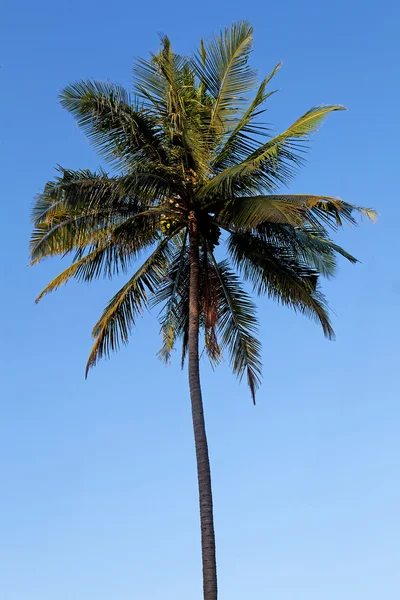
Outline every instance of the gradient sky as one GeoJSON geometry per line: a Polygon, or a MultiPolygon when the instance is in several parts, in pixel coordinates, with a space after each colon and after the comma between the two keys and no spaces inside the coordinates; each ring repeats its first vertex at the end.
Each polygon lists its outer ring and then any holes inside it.
{"type": "Polygon", "coordinates": [[[399,9],[395,2],[317,1],[247,2],[107,2],[89,0],[14,2],[4,1],[0,16],[1,146],[1,293],[0,538],[0,597],[4,600],[201,600],[201,579],[196,477],[186,373],[180,372],[178,354],[171,367],[164,367],[155,356],[160,342],[155,314],[141,319],[131,344],[84,379],[84,365],[91,346],[90,330],[118,282],[103,281],[88,286],[71,283],[35,307],[33,298],[61,268],[60,261],[49,261],[34,269],[28,269],[29,212],[33,197],[54,174],[55,165],[95,168],[100,162],[70,116],[59,107],[56,94],[68,82],[81,78],[111,79],[130,86],[133,58],[158,49],[158,31],[169,35],[177,52],[186,53],[196,48],[198,40],[241,18],[249,19],[255,26],[254,64],[266,75],[281,58],[285,62],[274,83],[282,91],[270,100],[268,118],[279,131],[316,103],[343,103],[350,111],[331,115],[315,138],[308,165],[290,191],[337,195],[351,202],[375,207],[381,215],[379,222],[344,231],[337,239],[362,261],[356,266],[342,263],[336,280],[323,285],[333,308],[337,342],[327,342],[316,325],[266,301],[260,305],[265,380],[254,409],[245,385],[239,385],[225,364],[214,373],[202,362],[204,395],[212,464],[221,600],[356,600],[397,599],[400,587],[400,462],[398,389],[400,282],[398,263],[399,81],[400,46],[398,39],[399,9]]]}

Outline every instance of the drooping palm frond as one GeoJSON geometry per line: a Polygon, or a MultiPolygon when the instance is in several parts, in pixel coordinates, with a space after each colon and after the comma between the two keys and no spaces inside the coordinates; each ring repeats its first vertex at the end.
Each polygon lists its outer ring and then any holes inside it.
{"type": "Polygon", "coordinates": [[[217,262],[210,250],[210,257],[219,283],[218,294],[219,298],[218,309],[218,321],[217,326],[221,336],[222,347],[228,349],[232,370],[241,379],[246,371],[247,379],[254,403],[256,391],[260,383],[261,371],[261,346],[256,337],[257,331],[256,307],[241,285],[237,275],[231,270],[227,261],[217,262]]]}
{"type": "Polygon", "coordinates": [[[131,253],[123,246],[118,246],[109,241],[102,244],[99,244],[92,250],[83,256],[79,258],[80,253],[77,253],[74,262],[47,285],[36,299],[36,303],[40,301],[44,296],[57,289],[68,282],[72,277],[79,281],[89,282],[102,276],[111,278],[121,272],[125,274],[132,259],[131,253]]]}
{"type": "Polygon", "coordinates": [[[189,267],[189,259],[187,243],[187,231],[185,231],[181,237],[177,236],[177,247],[169,265],[167,265],[164,281],[160,285],[156,291],[151,301],[151,306],[163,304],[160,321],[162,338],[162,346],[159,352],[159,356],[165,363],[169,362],[173,348],[177,339],[184,336],[188,331],[188,322],[189,280],[190,276],[189,267]]]}
{"type": "Polygon", "coordinates": [[[101,317],[94,327],[92,332],[95,342],[89,357],[86,369],[86,376],[91,367],[95,366],[98,360],[104,356],[108,356],[112,351],[116,351],[122,344],[128,343],[130,332],[135,323],[137,317],[149,304],[149,295],[153,295],[165,277],[165,267],[171,257],[171,251],[170,242],[179,230],[175,230],[161,242],[130,279],[111,300],[106,307],[101,317]]]}
{"type": "Polygon", "coordinates": [[[201,249],[200,263],[201,267],[200,302],[200,321],[204,330],[204,349],[210,361],[212,367],[215,368],[221,361],[223,357],[223,350],[219,338],[219,326],[221,314],[221,286],[219,277],[215,267],[212,253],[212,247],[206,243],[201,249]]]}
{"type": "Polygon", "coordinates": [[[306,226],[302,227],[295,227],[287,225],[265,222],[256,227],[251,233],[255,237],[260,239],[262,243],[282,250],[297,257],[300,262],[306,264],[317,271],[320,275],[330,278],[336,274],[337,261],[337,257],[341,256],[353,264],[358,262],[356,258],[331,240],[326,232],[306,226]]]}
{"type": "Polygon", "coordinates": [[[228,250],[236,267],[242,274],[244,278],[252,283],[255,291],[261,295],[265,294],[276,301],[318,321],[322,327],[325,336],[330,339],[334,339],[334,333],[330,321],[326,301],[318,286],[318,272],[313,268],[308,266],[301,258],[287,249],[265,244],[258,238],[250,233],[232,234],[228,241],[228,250]]]}
{"type": "Polygon", "coordinates": [[[296,248],[296,252],[302,259],[319,273],[324,276],[329,278],[335,275],[337,262],[336,255],[339,255],[354,264],[359,261],[344,249],[330,240],[328,236],[319,230],[314,230],[310,228],[293,228],[292,232],[294,239],[291,246],[296,248]]]}
{"type": "MultiPolygon", "coordinates": [[[[233,370],[241,377],[246,370],[253,395],[257,387],[260,374],[259,367],[259,342],[252,337],[256,332],[256,320],[250,313],[254,306],[240,285],[236,276],[230,271],[225,263],[217,264],[209,248],[202,248],[199,268],[199,296],[200,324],[204,331],[204,349],[214,367],[222,358],[223,347],[229,350],[233,370]],[[239,296],[244,302],[243,308],[239,309],[239,296]]],[[[175,255],[171,261],[165,281],[160,287],[152,299],[151,306],[164,303],[161,313],[161,322],[163,341],[159,356],[167,362],[178,338],[182,339],[182,360],[184,360],[187,348],[189,305],[189,281],[190,273],[188,248],[184,236],[183,243],[176,251],[175,255]]]]}
{"type": "MultiPolygon", "coordinates": [[[[169,361],[177,339],[182,339],[182,364],[186,355],[186,342],[188,337],[189,317],[189,294],[190,272],[189,249],[187,245],[187,231],[182,237],[172,260],[167,269],[165,280],[151,300],[151,306],[163,304],[160,314],[161,331],[163,342],[159,355],[165,362],[169,361]]],[[[216,327],[219,316],[217,290],[219,283],[215,275],[215,270],[210,263],[209,252],[202,247],[199,269],[199,317],[200,325],[204,330],[204,349],[214,367],[221,360],[221,351],[217,338],[216,327]]]]}

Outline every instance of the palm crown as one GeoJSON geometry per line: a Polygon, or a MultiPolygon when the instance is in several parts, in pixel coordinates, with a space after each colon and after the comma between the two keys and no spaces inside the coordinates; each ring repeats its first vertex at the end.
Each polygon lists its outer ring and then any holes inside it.
{"type": "Polygon", "coordinates": [[[132,96],[119,85],[84,80],[64,88],[60,102],[74,116],[95,147],[112,166],[112,173],[60,169],[60,175],[37,197],[33,211],[34,228],[30,247],[33,264],[48,256],[72,254],[72,264],[44,289],[38,299],[73,278],[87,282],[99,277],[129,272],[143,250],[147,257],[108,304],[92,332],[95,340],[86,369],[126,341],[137,317],[145,307],[162,304],[161,321],[163,340],[160,356],[168,360],[177,339],[182,340],[182,360],[187,352],[189,321],[189,228],[195,226],[198,243],[199,270],[198,299],[200,325],[204,334],[205,351],[215,365],[227,349],[233,370],[241,378],[246,372],[253,399],[261,376],[260,343],[257,338],[256,309],[241,280],[249,281],[255,291],[316,319],[329,339],[333,336],[325,300],[318,286],[319,276],[333,276],[338,254],[355,263],[356,259],[331,241],[329,233],[347,222],[354,223],[354,213],[363,212],[372,219],[375,213],[331,197],[279,194],[280,187],[290,181],[302,163],[307,140],[331,111],[343,110],[341,106],[316,106],[307,112],[282,133],[274,137],[260,120],[264,103],[273,92],[267,87],[280,65],[260,83],[248,60],[252,45],[252,28],[246,23],[238,23],[207,43],[201,42],[199,52],[188,58],[173,53],[169,40],[163,36],[159,53],[146,60],[139,59],[134,68],[134,92],[132,96]],[[218,261],[214,250],[220,243],[226,250],[226,260],[218,261]],[[255,90],[252,101],[247,97],[255,90]]]}

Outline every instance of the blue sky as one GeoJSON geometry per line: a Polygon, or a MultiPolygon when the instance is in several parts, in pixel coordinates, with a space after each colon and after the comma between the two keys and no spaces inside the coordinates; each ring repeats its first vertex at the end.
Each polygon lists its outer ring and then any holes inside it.
{"type": "Polygon", "coordinates": [[[0,451],[0,595],[3,600],[87,600],[131,599],[201,600],[201,583],[196,478],[186,374],[180,371],[178,358],[167,369],[155,357],[160,342],[155,315],[141,319],[130,346],[96,368],[85,382],[83,369],[91,345],[90,330],[118,283],[106,281],[88,287],[70,284],[35,307],[34,298],[61,266],[58,260],[28,270],[29,211],[33,197],[54,174],[54,165],[95,168],[100,162],[70,116],[59,107],[56,94],[70,81],[87,77],[116,80],[130,87],[132,59],[158,47],[157,32],[169,34],[177,52],[191,52],[201,38],[238,19],[249,19],[255,26],[254,64],[266,75],[281,58],[285,62],[275,81],[281,92],[270,100],[268,117],[278,131],[316,103],[343,103],[350,111],[332,115],[315,138],[308,165],[290,191],[337,195],[351,202],[375,207],[381,215],[379,223],[341,232],[338,240],[362,261],[356,267],[342,263],[337,280],[323,285],[333,309],[337,341],[329,344],[314,324],[266,301],[260,305],[265,380],[254,409],[245,385],[239,386],[225,364],[214,373],[202,363],[204,396],[212,462],[221,600],[265,599],[281,600],[398,599],[400,550],[399,417],[398,391],[400,280],[397,251],[399,218],[398,183],[399,8],[392,2],[254,2],[150,3],[86,1],[17,3],[6,1],[1,11],[0,60],[2,233],[1,238],[2,309],[0,451]]]}

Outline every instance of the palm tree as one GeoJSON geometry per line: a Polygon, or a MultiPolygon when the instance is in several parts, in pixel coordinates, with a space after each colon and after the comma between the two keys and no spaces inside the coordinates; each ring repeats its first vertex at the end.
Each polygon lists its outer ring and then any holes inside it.
{"type": "Polygon", "coordinates": [[[319,322],[327,339],[334,337],[326,303],[319,287],[319,276],[333,277],[338,254],[355,264],[356,259],[332,241],[329,232],[354,221],[357,212],[374,219],[374,212],[329,196],[283,195],[278,190],[291,179],[301,165],[307,141],[329,113],[344,109],[340,106],[315,106],[279,135],[273,136],[260,119],[266,99],[275,92],[267,89],[280,64],[261,83],[247,62],[252,46],[252,27],[241,21],[204,44],[202,40],[198,52],[189,58],[173,53],[169,39],[162,36],[160,51],[148,60],[139,59],[134,66],[134,92],[132,96],[119,85],[83,80],[68,86],[61,93],[61,105],[71,113],[104,159],[111,163],[112,173],[59,169],[59,175],[46,185],[34,204],[31,255],[33,265],[49,256],[72,254],[72,264],[44,289],[37,300],[73,278],[87,282],[99,277],[127,273],[143,250],[147,256],[109,303],[93,329],[94,345],[88,360],[86,373],[100,359],[127,342],[137,316],[147,307],[161,304],[162,358],[168,361],[178,339],[182,341],[182,365],[187,358],[199,488],[204,600],[217,600],[217,584],[215,542],[210,468],[199,373],[199,333],[204,334],[204,349],[215,366],[227,349],[233,372],[240,378],[246,374],[253,401],[261,376],[261,347],[257,337],[256,308],[241,281],[249,281],[257,295],[265,295],[319,322]],[[217,261],[216,248],[222,241],[227,258],[217,261]],[[246,95],[255,89],[251,102],[246,95]]]}

